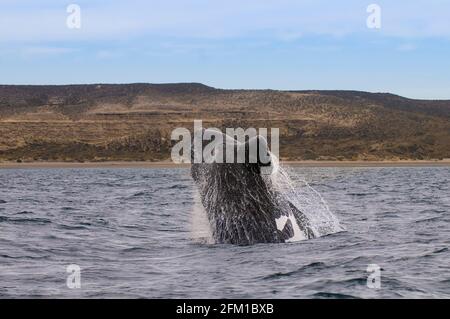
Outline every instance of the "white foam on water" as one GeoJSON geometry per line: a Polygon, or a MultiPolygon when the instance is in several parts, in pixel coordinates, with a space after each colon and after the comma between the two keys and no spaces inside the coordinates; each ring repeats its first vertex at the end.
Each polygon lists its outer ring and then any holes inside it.
{"type": "Polygon", "coordinates": [[[193,194],[194,200],[194,205],[193,210],[191,216],[191,238],[196,242],[208,244],[214,244],[214,239],[212,233],[211,226],[207,216],[206,211],[201,203],[199,191],[195,189],[193,194]]]}

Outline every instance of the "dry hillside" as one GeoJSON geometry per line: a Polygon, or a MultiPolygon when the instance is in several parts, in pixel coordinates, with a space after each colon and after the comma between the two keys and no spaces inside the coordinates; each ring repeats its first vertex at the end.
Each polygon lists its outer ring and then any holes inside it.
{"type": "Polygon", "coordinates": [[[182,126],[192,128],[193,119],[203,119],[204,126],[225,127],[280,127],[280,151],[282,159],[297,160],[332,160],[435,159],[450,158],[450,101],[436,101],[414,100],[390,94],[349,91],[284,91],[262,90],[222,90],[195,84],[153,84],[34,86],[0,86],[0,160],[26,161],[33,160],[85,161],[122,160],[168,160],[171,145],[170,134],[173,128],[182,126]]]}

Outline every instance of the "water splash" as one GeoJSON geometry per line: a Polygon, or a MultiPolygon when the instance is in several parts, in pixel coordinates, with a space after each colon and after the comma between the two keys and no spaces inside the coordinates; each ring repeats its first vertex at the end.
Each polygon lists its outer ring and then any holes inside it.
{"type": "Polygon", "coordinates": [[[193,197],[194,199],[194,205],[193,210],[191,216],[191,237],[194,242],[205,244],[214,244],[214,239],[212,233],[210,222],[208,221],[207,214],[205,209],[201,203],[200,195],[197,189],[194,189],[193,197]]]}
{"type": "Polygon", "coordinates": [[[336,216],[331,212],[326,202],[318,191],[317,191],[307,183],[304,179],[299,177],[300,183],[294,182],[290,177],[287,169],[281,165],[275,159],[273,172],[270,176],[270,179],[273,186],[305,215],[309,222],[309,225],[315,236],[318,237],[334,233],[339,232],[344,230],[336,216]]]}

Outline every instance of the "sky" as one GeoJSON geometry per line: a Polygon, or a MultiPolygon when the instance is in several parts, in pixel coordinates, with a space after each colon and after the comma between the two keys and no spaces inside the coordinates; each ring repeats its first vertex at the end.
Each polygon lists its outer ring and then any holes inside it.
{"type": "Polygon", "coordinates": [[[398,0],[394,1],[360,0],[325,1],[321,0],[132,0],[0,0],[0,84],[64,84],[99,83],[155,83],[198,82],[218,88],[302,90],[315,89],[338,89],[393,93],[412,98],[435,99],[450,99],[450,0],[398,0]],[[374,11],[366,12],[370,4],[376,4],[380,10],[379,28],[368,28],[367,21],[374,11]],[[70,4],[76,4],[80,10],[79,20],[73,20],[73,11],[67,11],[70,4]],[[75,21],[80,21],[79,28],[73,28],[75,21]]]}

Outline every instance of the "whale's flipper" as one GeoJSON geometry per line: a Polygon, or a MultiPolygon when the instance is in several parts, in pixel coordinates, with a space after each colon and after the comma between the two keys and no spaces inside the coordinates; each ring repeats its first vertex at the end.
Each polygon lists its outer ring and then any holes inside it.
{"type": "Polygon", "coordinates": [[[314,233],[312,230],[310,226],[309,220],[307,218],[304,214],[304,213],[299,210],[292,202],[288,200],[289,207],[291,208],[292,212],[295,217],[297,221],[297,222],[305,234],[308,239],[316,238],[315,237],[314,233]]]}
{"type": "Polygon", "coordinates": [[[281,231],[279,226],[277,221],[276,221],[279,234],[279,237],[283,240],[281,241],[285,242],[294,237],[295,235],[294,227],[293,226],[291,220],[286,217],[286,221],[285,221],[281,231]]]}

